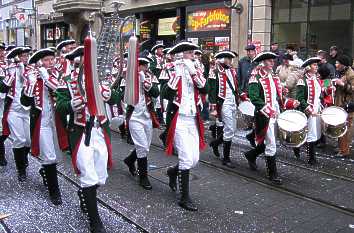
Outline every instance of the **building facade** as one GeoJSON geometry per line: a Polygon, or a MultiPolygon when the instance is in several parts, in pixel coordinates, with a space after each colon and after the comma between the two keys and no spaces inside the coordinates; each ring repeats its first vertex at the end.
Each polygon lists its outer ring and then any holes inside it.
{"type": "Polygon", "coordinates": [[[19,0],[2,0],[0,4],[0,40],[8,44],[27,45],[31,46],[35,46],[36,34],[34,26],[35,18],[35,11],[33,7],[33,0],[27,0],[23,1],[19,0]]]}

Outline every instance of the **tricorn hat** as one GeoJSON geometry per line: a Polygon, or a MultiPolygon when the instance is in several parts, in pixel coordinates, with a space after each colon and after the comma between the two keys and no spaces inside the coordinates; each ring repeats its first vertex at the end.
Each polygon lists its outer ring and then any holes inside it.
{"type": "Polygon", "coordinates": [[[217,59],[226,58],[234,58],[238,55],[236,54],[235,53],[231,51],[226,50],[224,51],[223,51],[216,53],[214,57],[217,59]]]}
{"type": "Polygon", "coordinates": [[[260,62],[264,60],[270,59],[274,59],[278,57],[279,56],[272,52],[262,52],[260,53],[254,58],[252,62],[260,62]]]}
{"type": "Polygon", "coordinates": [[[76,43],[76,41],[71,39],[70,40],[66,40],[62,41],[58,44],[57,43],[56,49],[59,51],[64,47],[68,45],[76,43]]]}
{"type": "Polygon", "coordinates": [[[312,64],[317,63],[321,61],[321,59],[317,57],[311,57],[304,61],[301,67],[304,68],[312,64]]]}
{"type": "Polygon", "coordinates": [[[41,59],[47,56],[55,56],[55,52],[51,49],[50,48],[47,48],[39,50],[32,54],[32,55],[29,59],[28,63],[31,64],[36,63],[41,59]]]}
{"type": "Polygon", "coordinates": [[[84,46],[79,46],[73,50],[69,53],[65,55],[65,58],[72,61],[73,60],[77,57],[80,57],[84,55],[84,46]]]}
{"type": "Polygon", "coordinates": [[[184,41],[182,42],[181,42],[177,44],[170,49],[169,53],[172,54],[180,53],[186,51],[195,50],[199,49],[199,46],[190,42],[184,41]]]}

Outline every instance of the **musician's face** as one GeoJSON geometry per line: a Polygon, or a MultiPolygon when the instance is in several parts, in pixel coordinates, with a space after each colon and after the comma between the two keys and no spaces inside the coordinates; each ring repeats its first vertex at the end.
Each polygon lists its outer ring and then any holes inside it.
{"type": "Polygon", "coordinates": [[[156,50],[156,54],[160,56],[164,55],[163,54],[163,48],[161,47],[162,48],[157,48],[156,50]]]}
{"type": "Polygon", "coordinates": [[[268,60],[264,60],[264,62],[263,62],[266,67],[271,68],[274,66],[274,59],[266,59],[268,60]]]}
{"type": "Polygon", "coordinates": [[[19,55],[19,58],[20,62],[25,63],[23,64],[27,64],[29,57],[29,53],[23,53],[19,55]]]}
{"type": "Polygon", "coordinates": [[[54,56],[47,56],[43,58],[42,59],[42,63],[43,67],[48,69],[49,68],[53,67],[54,63],[54,56]]]}
{"type": "Polygon", "coordinates": [[[183,59],[192,59],[190,60],[194,59],[194,53],[191,49],[190,51],[184,51],[183,54],[183,59]]]}
{"type": "Polygon", "coordinates": [[[4,49],[0,49],[0,59],[3,59],[5,56],[5,50],[4,49]]]}
{"type": "Polygon", "coordinates": [[[318,64],[316,63],[314,63],[310,65],[310,70],[315,73],[317,72],[318,68],[318,64]]]}
{"type": "Polygon", "coordinates": [[[66,47],[66,53],[68,53],[75,49],[76,47],[76,43],[68,45],[66,47]]]}
{"type": "Polygon", "coordinates": [[[232,62],[232,59],[230,58],[226,58],[225,56],[224,60],[224,64],[228,66],[231,66],[232,62]]]}
{"type": "Polygon", "coordinates": [[[140,64],[139,67],[139,71],[147,71],[148,69],[148,64],[140,64]]]}

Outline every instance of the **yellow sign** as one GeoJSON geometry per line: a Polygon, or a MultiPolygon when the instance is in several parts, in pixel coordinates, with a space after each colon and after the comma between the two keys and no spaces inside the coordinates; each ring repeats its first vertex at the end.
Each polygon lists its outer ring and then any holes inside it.
{"type": "Polygon", "coordinates": [[[177,17],[172,17],[170,18],[165,18],[159,19],[158,26],[158,34],[159,36],[168,35],[174,35],[176,34],[177,26],[177,17]]]}
{"type": "Polygon", "coordinates": [[[229,29],[230,27],[230,9],[226,8],[218,8],[220,9],[215,9],[201,10],[189,13],[188,16],[188,31],[201,31],[218,30],[222,30],[229,29]]]}

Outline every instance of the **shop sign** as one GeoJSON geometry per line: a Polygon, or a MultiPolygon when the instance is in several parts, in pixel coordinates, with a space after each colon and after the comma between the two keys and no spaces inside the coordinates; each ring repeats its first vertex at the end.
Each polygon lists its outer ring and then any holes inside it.
{"type": "Polygon", "coordinates": [[[146,40],[151,38],[151,24],[149,20],[145,20],[140,23],[140,36],[142,40],[146,40]]]}
{"type": "Polygon", "coordinates": [[[215,46],[219,48],[220,51],[224,50],[228,50],[229,48],[229,44],[230,38],[228,37],[215,37],[215,46]]]}
{"type": "Polygon", "coordinates": [[[23,12],[19,12],[15,14],[15,18],[19,21],[20,24],[25,24],[28,18],[28,17],[27,13],[23,12]]]}
{"type": "Polygon", "coordinates": [[[178,27],[178,22],[177,17],[172,17],[170,18],[165,18],[159,19],[158,24],[158,34],[159,36],[170,35],[176,35],[178,27]]]}
{"type": "Polygon", "coordinates": [[[130,21],[126,22],[122,29],[122,32],[123,36],[128,36],[133,35],[134,27],[134,20],[128,20],[130,21]]]}
{"type": "Polygon", "coordinates": [[[230,28],[230,9],[226,8],[213,8],[215,9],[200,10],[188,13],[187,20],[187,29],[189,32],[200,31],[207,31],[214,30],[212,31],[221,30],[226,30],[230,28]]]}
{"type": "Polygon", "coordinates": [[[54,31],[53,28],[47,28],[46,31],[46,40],[54,40],[55,37],[55,40],[59,40],[61,37],[62,33],[60,29],[61,28],[56,27],[54,31]]]}

